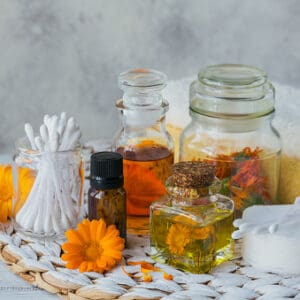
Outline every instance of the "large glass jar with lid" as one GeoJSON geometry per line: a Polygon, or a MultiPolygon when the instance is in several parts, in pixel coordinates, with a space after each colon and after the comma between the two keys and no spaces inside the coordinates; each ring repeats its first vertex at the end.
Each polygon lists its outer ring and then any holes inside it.
{"type": "Polygon", "coordinates": [[[278,183],[279,179],[281,144],[279,134],[272,126],[272,121],[275,111],[274,105],[275,93],[274,88],[263,71],[252,66],[227,64],[210,66],[199,72],[198,79],[190,85],[190,110],[191,122],[183,131],[180,138],[180,160],[196,160],[208,162],[216,166],[216,175],[222,182],[221,193],[232,198],[235,202],[236,216],[240,216],[243,210],[250,205],[277,203],[278,183]]]}
{"type": "Polygon", "coordinates": [[[165,115],[168,109],[168,103],[162,96],[161,91],[166,85],[166,75],[158,71],[147,69],[136,69],[119,74],[119,83],[120,87],[124,92],[123,98],[116,102],[116,107],[120,110],[122,119],[122,126],[114,140],[113,149],[123,155],[124,186],[126,191],[127,205],[127,215],[132,217],[127,219],[127,224],[128,231],[148,229],[149,210],[150,204],[160,198],[165,192],[164,182],[170,176],[170,166],[173,162],[173,142],[171,137],[166,130],[165,123],[165,115]],[[141,219],[142,215],[146,218],[141,219]]]}

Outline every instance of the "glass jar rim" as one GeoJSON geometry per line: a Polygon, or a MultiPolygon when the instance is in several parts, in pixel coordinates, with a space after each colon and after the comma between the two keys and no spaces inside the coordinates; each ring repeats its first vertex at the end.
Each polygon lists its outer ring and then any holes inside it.
{"type": "Polygon", "coordinates": [[[274,86],[269,82],[265,72],[255,67],[245,65],[233,64],[224,64],[220,65],[209,66],[200,71],[198,75],[198,79],[191,84],[190,89],[190,109],[197,113],[215,117],[244,118],[250,118],[262,116],[274,112],[275,93],[274,86]]]}
{"type": "Polygon", "coordinates": [[[83,148],[82,144],[78,144],[75,148],[71,150],[67,150],[49,151],[44,151],[36,150],[32,149],[28,140],[26,136],[24,136],[16,140],[15,145],[16,150],[17,150],[21,153],[23,153],[27,155],[38,156],[40,156],[47,153],[57,153],[64,154],[77,152],[81,152],[82,148],[83,148]]]}
{"type": "Polygon", "coordinates": [[[129,107],[136,109],[160,108],[162,106],[163,98],[161,92],[166,85],[167,80],[167,76],[163,73],[159,71],[151,69],[136,69],[122,72],[118,78],[120,88],[124,91],[123,100],[124,106],[129,107]]]}
{"type": "Polygon", "coordinates": [[[146,88],[152,89],[159,90],[163,89],[166,85],[167,80],[167,76],[162,72],[152,69],[132,69],[134,70],[129,70],[121,73],[118,79],[119,85],[122,90],[124,90],[128,88],[143,88],[148,89],[146,88]]]}
{"type": "Polygon", "coordinates": [[[247,65],[239,64],[222,64],[218,65],[212,65],[205,68],[199,71],[198,76],[198,80],[204,84],[209,86],[216,87],[222,87],[239,89],[248,88],[252,88],[263,85],[267,82],[267,74],[262,70],[256,67],[247,65]]]}

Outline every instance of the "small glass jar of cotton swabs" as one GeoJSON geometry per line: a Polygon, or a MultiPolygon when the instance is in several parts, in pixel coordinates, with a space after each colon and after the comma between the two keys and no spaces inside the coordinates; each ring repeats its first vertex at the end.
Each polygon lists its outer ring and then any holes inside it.
{"type": "Polygon", "coordinates": [[[15,158],[16,168],[16,188],[13,206],[13,214],[14,226],[17,231],[27,235],[39,238],[52,238],[63,237],[65,231],[70,228],[75,227],[79,220],[80,210],[82,200],[83,184],[84,177],[80,143],[79,141],[81,134],[79,127],[73,117],[67,118],[66,114],[62,113],[59,118],[57,115],[51,116],[45,115],[44,119],[44,123],[40,126],[39,135],[35,136],[32,126],[29,123],[25,124],[26,137],[19,140],[16,144],[18,153],[15,158]]]}

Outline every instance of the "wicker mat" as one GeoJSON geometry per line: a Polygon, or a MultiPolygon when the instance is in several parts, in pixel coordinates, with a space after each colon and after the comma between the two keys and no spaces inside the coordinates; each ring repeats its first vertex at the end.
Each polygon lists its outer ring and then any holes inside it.
{"type": "MultiPolygon", "coordinates": [[[[51,241],[37,242],[19,233],[14,233],[11,226],[7,226],[0,231],[0,257],[7,265],[9,269],[33,285],[52,293],[55,293],[65,299],[79,300],[88,299],[193,299],[199,300],[204,299],[257,299],[261,300],[266,299],[300,299],[300,277],[282,276],[277,274],[263,273],[246,264],[242,259],[238,258],[223,264],[216,268],[209,274],[191,274],[185,273],[168,266],[159,264],[154,265],[173,275],[173,280],[167,280],[163,278],[163,272],[152,272],[153,282],[143,282],[133,279],[126,275],[120,265],[104,275],[91,272],[81,273],[75,270],[66,269],[65,264],[60,258],[62,241],[51,241]]],[[[148,237],[140,236],[128,236],[128,248],[124,251],[123,268],[128,272],[138,272],[139,265],[126,265],[130,261],[143,261],[154,262],[148,257],[149,245],[148,237]]]]}

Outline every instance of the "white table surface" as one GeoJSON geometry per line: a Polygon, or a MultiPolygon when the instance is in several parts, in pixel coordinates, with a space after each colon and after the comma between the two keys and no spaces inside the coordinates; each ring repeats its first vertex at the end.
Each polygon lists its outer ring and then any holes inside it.
{"type": "Polygon", "coordinates": [[[9,271],[4,263],[0,261],[0,299],[11,300],[32,300],[37,299],[42,300],[46,300],[61,299],[57,295],[51,294],[45,291],[35,287],[31,285],[22,279],[18,276],[14,274],[9,271]]]}
{"type": "MultiPolygon", "coordinates": [[[[38,288],[34,287],[28,283],[18,276],[10,272],[4,263],[0,260],[0,299],[11,300],[20,300],[18,299],[27,300],[31,300],[35,299],[46,300],[61,299],[57,296],[49,293],[45,291],[38,288]]],[[[8,163],[12,160],[10,155],[0,155],[0,163],[8,163]]]]}

